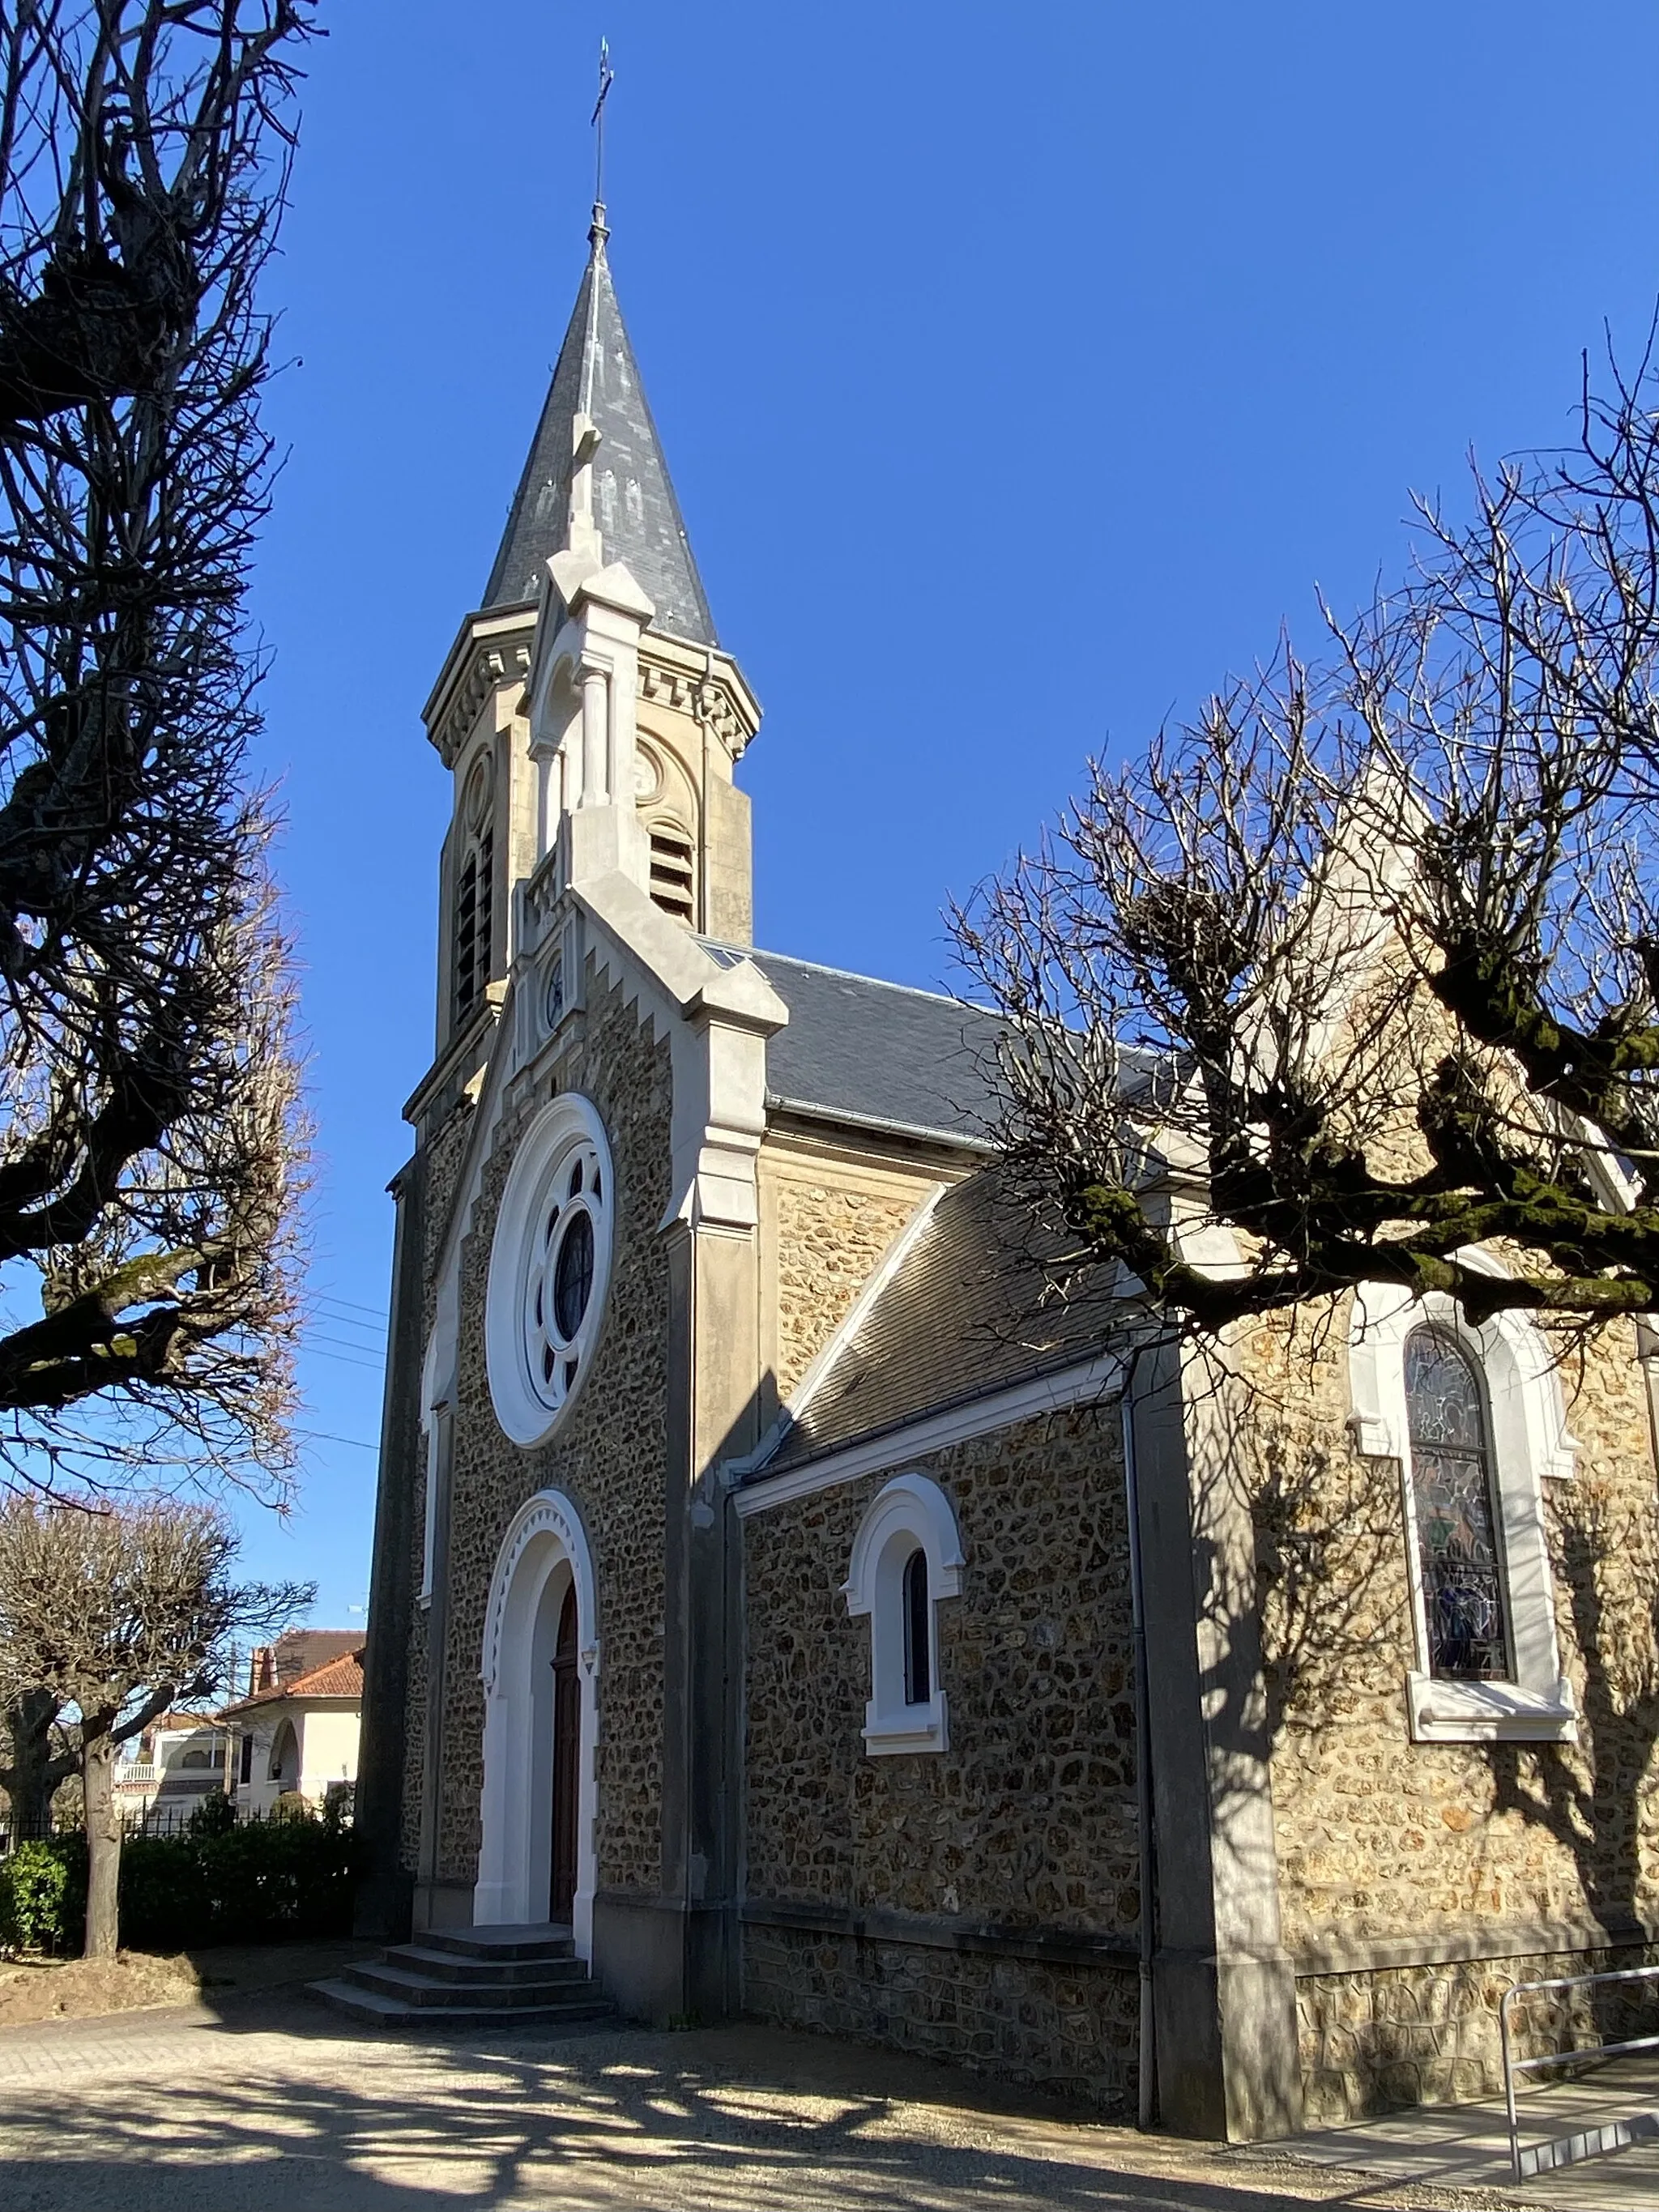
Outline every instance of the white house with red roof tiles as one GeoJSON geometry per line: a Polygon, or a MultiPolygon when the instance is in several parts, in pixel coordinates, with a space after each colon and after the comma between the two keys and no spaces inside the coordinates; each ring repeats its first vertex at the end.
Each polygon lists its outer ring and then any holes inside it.
{"type": "Polygon", "coordinates": [[[356,1784],[363,1685],[362,1633],[358,1631],[307,1630],[290,1632],[252,1655],[247,1696],[223,1710],[219,1722],[234,1735],[232,1794],[240,1811],[257,1814],[270,1812],[280,1796],[297,1792],[319,1808],[332,1794],[356,1784]]]}

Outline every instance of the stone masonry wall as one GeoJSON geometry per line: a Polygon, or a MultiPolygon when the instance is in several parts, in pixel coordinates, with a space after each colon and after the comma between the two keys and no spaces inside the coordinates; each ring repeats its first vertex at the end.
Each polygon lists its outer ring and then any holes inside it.
{"type": "MultiPolygon", "coordinates": [[[[927,1917],[944,1946],[960,1928],[1055,1931],[1133,1942],[1139,1919],[1131,1632],[1119,1421],[1110,1407],[1073,1408],[902,1464],[937,1479],[957,1512],[965,1561],[962,1595],[939,1602],[939,1674],[949,1707],[950,1749],[943,1753],[868,1757],[860,1735],[869,1686],[869,1623],[849,1617],[841,1592],[858,1522],[888,1475],[874,1474],[750,1516],[745,1522],[747,1898],[827,1910],[826,1929],[848,1914],[881,1910],[927,1917]]],[[[1135,1999],[1133,1966],[1069,1966],[906,1942],[752,1925],[745,1935],[745,2003],[775,2018],[977,2060],[1011,2077],[1115,2106],[1124,2098],[1135,1999]]]]}
{"type": "Polygon", "coordinates": [[[1346,1315],[1340,1310],[1256,1326],[1242,1347],[1243,1367],[1260,1391],[1239,1440],[1251,1468],[1264,1612],[1283,1938],[1294,1954],[1355,1969],[1303,1981],[1304,2059],[1318,2109],[1364,2110],[1386,2097],[1438,2098],[1492,2086],[1498,1993],[1551,1956],[1554,1972],[1581,1972],[1538,1937],[1583,1928],[1585,1940],[1659,1923],[1659,1528],[1646,1384],[1630,1330],[1622,1325],[1562,1366],[1570,1430],[1580,1444],[1575,1475],[1544,1484],[1560,1656],[1581,1713],[1577,1744],[1413,1744],[1409,1736],[1404,1678],[1418,1662],[1408,1591],[1406,1513],[1398,1466],[1358,1456],[1350,1441],[1346,1315]],[[1489,1941],[1486,1962],[1365,1970],[1401,1937],[1448,1957],[1489,1941]]]}
{"type": "Polygon", "coordinates": [[[847,1316],[867,1279],[931,1186],[920,1180],[912,1193],[894,1189],[890,1177],[878,1188],[854,1173],[825,1165],[807,1175],[772,1171],[766,1176],[767,1204],[776,1256],[776,1392],[784,1400],[847,1316]]]}
{"type": "MultiPolygon", "coordinates": [[[[1344,2121],[1406,2105],[1458,2103],[1504,2094],[1498,2013],[1503,1996],[1518,1983],[1638,1966],[1659,1961],[1659,1952],[1638,1947],[1395,1968],[1363,1974],[1300,1976],[1297,1987],[1306,2118],[1310,2125],[1344,2121]]],[[[1659,2033],[1659,1984],[1531,1995],[1511,2008],[1516,2057],[1535,2056],[1659,2033]]],[[[1547,2074],[1534,2079],[1546,2086],[1564,2077],[1547,2074]]]]}
{"type": "Polygon", "coordinates": [[[521,1504],[544,1487],[563,1489],[580,1510],[594,1556],[602,1653],[598,1757],[598,1875],[600,1886],[657,1889],[660,1879],[664,1528],[666,1468],[667,1262],[659,1228],[669,1199],[671,1078],[667,1042],[656,1043],[617,988],[597,990],[590,978],[585,1032],[556,1070],[558,1089],[581,1091],[600,1111],[613,1156],[614,1243],[607,1308],[586,1379],[550,1444],[527,1451],[506,1440],[495,1422],[489,1395],[483,1336],[485,1285],[495,1218],[519,1133],[549,1093],[526,1102],[498,1128],[462,1259],[459,1374],[451,1493],[448,1632],[437,1876],[453,1883],[475,1880],[480,1836],[483,1709],[480,1659],[489,1583],[507,1528],[521,1504]]]}
{"type": "Polygon", "coordinates": [[[1079,1967],[779,1927],[750,1925],[744,1933],[744,1987],[747,2008],[790,2024],[905,2050],[1115,2112],[1133,2103],[1137,2046],[1138,1977],[1134,1967],[1079,1967]]]}
{"type": "MultiPolygon", "coordinates": [[[[430,1139],[422,1169],[425,1181],[422,1264],[422,1304],[421,1337],[424,1346],[434,1317],[438,1261],[453,1206],[474,1109],[469,1102],[454,1110],[430,1139]]],[[[428,1696],[428,1620],[424,1609],[417,1605],[411,1609],[404,1717],[405,1746],[399,1856],[403,1870],[413,1875],[418,1866],[422,1789],[425,1767],[428,1696]]],[[[414,1478],[421,1490],[411,1521],[411,1541],[408,1568],[411,1588],[418,1593],[424,1576],[424,1466],[417,1454],[414,1478]]]]}

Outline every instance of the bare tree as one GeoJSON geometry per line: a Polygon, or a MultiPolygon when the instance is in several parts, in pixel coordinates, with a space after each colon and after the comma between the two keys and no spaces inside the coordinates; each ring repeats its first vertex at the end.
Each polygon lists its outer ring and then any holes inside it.
{"type": "Polygon", "coordinates": [[[285,192],[295,57],[309,26],[306,0],[22,0],[0,13],[0,1276],[12,1293],[0,1340],[0,1469],[31,1480],[153,1477],[161,1453],[201,1472],[286,1474],[298,1163],[305,1143],[293,1048],[290,968],[267,872],[270,812],[246,777],[261,662],[244,611],[248,554],[266,502],[270,452],[256,412],[270,340],[255,295],[285,192]],[[37,1285],[41,1317],[20,1319],[19,1294],[37,1285]]]}
{"type": "Polygon", "coordinates": [[[0,1700],[34,1692],[74,1715],[89,1853],[85,1949],[88,1956],[112,1955],[117,1946],[121,1823],[112,1787],[118,1748],[172,1705],[216,1694],[226,1685],[238,1633],[270,1631],[285,1625],[315,1594],[310,1585],[235,1585],[228,1579],[238,1542],[222,1513],[211,1507],[164,1499],[116,1510],[88,1500],[72,1504],[15,1496],[0,1507],[0,1700]]]}
{"type": "Polygon", "coordinates": [[[1233,1322],[1374,1281],[1454,1294],[1477,1322],[1501,1308],[1524,1308],[1581,1329],[1659,1307],[1659,385],[1650,357],[1598,397],[1586,378],[1577,445],[1476,475],[1467,521],[1422,502],[1417,561],[1403,588],[1329,633],[1317,665],[1281,652],[1122,772],[1099,768],[1055,835],[954,917],[960,956],[1004,1015],[1002,1139],[1008,1181],[1061,1251],[1051,1271],[1062,1285],[1103,1270],[1170,1328],[1213,1340],[1233,1322]],[[1496,1243],[1514,1263],[1500,1274],[1466,1255],[1496,1243]]]}
{"type": "Polygon", "coordinates": [[[0,1765],[0,1787],[7,1796],[10,1830],[14,1841],[45,1835],[49,1826],[53,1799],[61,1785],[76,1769],[79,1761],[70,1732],[62,1726],[58,1703],[50,1692],[36,1686],[19,1692],[0,1708],[0,1721],[9,1743],[9,1762],[0,1765]]]}

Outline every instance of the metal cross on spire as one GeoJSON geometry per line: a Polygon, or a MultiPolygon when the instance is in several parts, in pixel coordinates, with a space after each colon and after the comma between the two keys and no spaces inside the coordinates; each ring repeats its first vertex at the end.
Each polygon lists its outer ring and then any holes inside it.
{"type": "Polygon", "coordinates": [[[611,65],[608,40],[601,38],[598,69],[598,94],[590,124],[596,132],[594,211],[595,227],[604,231],[604,191],[603,182],[605,107],[616,74],[611,65]]]}

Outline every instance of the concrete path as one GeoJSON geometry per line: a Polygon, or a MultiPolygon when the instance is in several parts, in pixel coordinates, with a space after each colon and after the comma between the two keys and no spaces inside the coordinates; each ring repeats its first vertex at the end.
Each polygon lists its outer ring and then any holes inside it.
{"type": "Polygon", "coordinates": [[[1659,2208],[1659,2058],[1647,2053],[1598,2066],[1577,2079],[1528,2089],[1519,2100],[1520,2141],[1523,2149],[1604,2130],[1612,2121],[1633,2123],[1642,2139],[1595,2157],[1546,2172],[1517,2185],[1513,2180],[1506,2112],[1502,2100],[1405,2112],[1352,2126],[1315,2130],[1297,2142],[1297,2154],[1316,2162],[1439,2186],[1502,2191],[1519,2203],[1565,2208],[1567,2212],[1635,2212],[1635,2207],[1659,2208]]]}
{"type": "Polygon", "coordinates": [[[509,2212],[1296,2212],[1308,2205],[1410,2208],[1500,2204],[1490,2191],[1468,2196],[1276,2153],[1226,2153],[1090,2124],[943,2068],[843,2044],[744,2027],[668,2036],[633,2031],[556,2039],[520,2030],[460,2040],[359,2038],[307,1999],[273,1996],[0,2033],[0,2202],[8,2212],[448,2212],[485,2206],[509,2212]]]}

